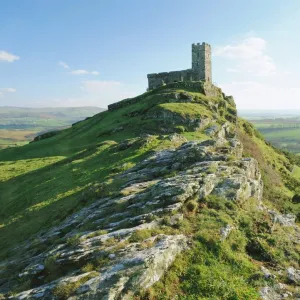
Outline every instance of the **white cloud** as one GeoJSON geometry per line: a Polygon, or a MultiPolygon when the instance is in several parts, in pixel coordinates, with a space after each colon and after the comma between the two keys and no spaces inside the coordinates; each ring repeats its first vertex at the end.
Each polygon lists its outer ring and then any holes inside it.
{"type": "Polygon", "coordinates": [[[300,88],[296,87],[292,87],[285,85],[277,85],[269,83],[262,83],[254,81],[234,81],[227,84],[220,85],[223,91],[227,94],[233,95],[237,105],[238,109],[300,109],[300,88]]]}
{"type": "Polygon", "coordinates": [[[88,80],[82,82],[80,88],[82,95],[77,97],[69,98],[58,98],[49,100],[48,103],[51,101],[53,102],[53,106],[66,106],[70,107],[75,106],[96,106],[106,108],[108,104],[127,98],[133,97],[145,91],[141,86],[127,84],[117,81],[88,80]]]}
{"type": "Polygon", "coordinates": [[[88,101],[92,102],[96,105],[101,107],[105,107],[109,104],[127,98],[133,97],[139,94],[138,87],[131,85],[122,83],[118,81],[113,81],[91,80],[87,80],[82,82],[82,86],[84,93],[84,98],[88,101]]]}
{"type": "Polygon", "coordinates": [[[121,82],[115,81],[110,81],[92,80],[88,80],[90,81],[85,81],[83,82],[83,86],[84,90],[90,93],[97,93],[102,92],[108,90],[112,90],[121,86],[122,85],[121,82]]]}
{"type": "MultiPolygon", "coordinates": [[[[96,76],[100,74],[99,73],[98,71],[88,71],[83,69],[79,69],[77,70],[73,70],[69,72],[70,74],[75,75],[92,75],[96,76]]],[[[64,61],[60,61],[59,64],[61,66],[65,69],[70,69],[70,66],[66,63],[64,61]]]]}
{"type": "Polygon", "coordinates": [[[9,53],[5,51],[0,51],[0,61],[11,62],[13,62],[20,59],[20,57],[13,54],[9,53]]]}
{"type": "Polygon", "coordinates": [[[6,93],[12,93],[16,92],[16,89],[12,88],[0,88],[0,98],[4,97],[6,93]]]}
{"type": "Polygon", "coordinates": [[[268,52],[267,41],[258,37],[254,37],[253,32],[250,36],[235,44],[231,44],[217,48],[214,52],[214,56],[222,58],[224,63],[227,59],[226,66],[227,77],[225,73],[223,79],[223,85],[220,81],[220,86],[226,94],[230,94],[234,96],[238,109],[300,109],[300,90],[296,74],[286,70],[282,70],[279,66],[276,65],[273,59],[268,52]],[[230,81],[225,81],[225,77],[230,78],[230,81]],[[232,65],[227,65],[229,60],[232,65]]]}
{"type": "Polygon", "coordinates": [[[214,51],[213,55],[233,60],[235,62],[235,66],[226,70],[229,72],[237,72],[250,73],[254,75],[261,76],[267,76],[276,74],[277,68],[273,59],[266,53],[267,47],[267,43],[264,39],[257,37],[248,37],[239,43],[225,46],[219,47],[214,51]]]}
{"type": "Polygon", "coordinates": [[[254,58],[261,55],[265,50],[266,46],[266,41],[261,38],[254,37],[251,37],[244,39],[241,43],[233,45],[228,45],[220,47],[219,47],[215,50],[214,55],[219,56],[231,58],[236,58],[249,59],[254,58]]]}
{"type": "Polygon", "coordinates": [[[16,89],[12,88],[0,88],[0,91],[4,93],[12,93],[16,92],[16,89]]]}
{"type": "Polygon", "coordinates": [[[59,65],[66,69],[69,69],[70,68],[68,64],[62,61],[61,62],[60,60],[59,65]]]}
{"type": "Polygon", "coordinates": [[[77,70],[74,70],[70,72],[70,74],[75,75],[99,75],[99,72],[97,71],[89,71],[81,69],[77,70]]]}

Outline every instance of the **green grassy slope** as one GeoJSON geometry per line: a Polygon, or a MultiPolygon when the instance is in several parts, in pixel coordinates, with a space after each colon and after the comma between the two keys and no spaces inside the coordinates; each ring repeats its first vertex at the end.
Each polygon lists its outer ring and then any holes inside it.
{"type": "MultiPolygon", "coordinates": [[[[141,95],[136,103],[113,111],[102,112],[87,120],[80,122],[52,137],[17,148],[0,150],[0,237],[1,241],[0,258],[5,258],[16,255],[23,249],[15,248],[23,241],[34,239],[34,234],[44,232],[52,226],[58,224],[68,216],[91,203],[98,197],[112,194],[123,183],[113,180],[114,175],[132,167],[154,151],[178,147],[183,141],[171,139],[170,134],[177,132],[188,140],[206,140],[210,138],[205,134],[206,126],[199,128],[199,120],[214,119],[214,125],[218,126],[229,120],[232,126],[237,124],[237,133],[244,146],[244,157],[254,157],[258,162],[263,176],[264,186],[264,203],[271,209],[276,209],[283,213],[291,212],[299,215],[299,203],[294,203],[290,200],[295,193],[299,193],[300,181],[291,173],[297,161],[293,155],[288,155],[270,146],[249,122],[239,119],[236,124],[234,104],[220,94],[214,98],[189,89],[183,90],[167,86],[141,95]],[[98,189],[99,184],[104,184],[105,188],[98,189]],[[173,96],[178,93],[179,99],[173,96]]],[[[171,299],[176,295],[182,295],[182,299],[259,299],[256,288],[260,284],[259,265],[265,262],[287,267],[290,262],[296,266],[299,259],[297,250],[287,238],[283,229],[278,226],[273,226],[268,213],[255,211],[253,203],[234,204],[226,199],[208,198],[199,204],[199,208],[185,210],[185,219],[178,228],[172,229],[177,232],[184,232],[193,238],[193,248],[183,255],[179,256],[166,276],[151,289],[142,293],[138,297],[142,299],[171,299]],[[222,225],[230,223],[238,228],[223,245],[216,237],[222,225]],[[278,235],[273,236],[273,229],[278,235]]]]}
{"type": "Polygon", "coordinates": [[[119,110],[102,112],[87,120],[78,123],[53,137],[29,144],[22,147],[0,150],[0,178],[1,204],[0,221],[0,235],[3,247],[0,251],[0,255],[12,246],[17,245],[21,240],[25,240],[32,234],[59,222],[71,213],[86,205],[93,200],[83,197],[84,193],[93,183],[107,181],[116,173],[130,167],[142,159],[152,151],[170,147],[173,143],[165,138],[166,130],[172,132],[179,130],[189,139],[208,139],[203,133],[192,131],[189,124],[185,123],[185,119],[204,115],[212,115],[206,107],[209,100],[201,93],[194,93],[195,103],[167,103],[177,89],[163,90],[144,94],[140,102],[132,106],[125,107],[119,110]],[[154,134],[151,143],[123,150],[118,150],[122,141],[129,139],[133,142],[135,138],[147,134],[154,134]],[[163,114],[173,112],[180,118],[173,124],[163,121],[163,114]],[[13,235],[14,239],[9,238],[13,235]]]}

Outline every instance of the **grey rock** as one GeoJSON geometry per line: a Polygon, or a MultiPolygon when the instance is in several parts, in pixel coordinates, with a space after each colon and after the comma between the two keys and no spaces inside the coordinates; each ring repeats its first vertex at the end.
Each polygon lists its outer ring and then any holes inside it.
{"type": "Polygon", "coordinates": [[[264,275],[265,278],[267,279],[272,278],[276,278],[276,276],[271,273],[266,267],[262,266],[261,265],[261,270],[264,275]]]}
{"type": "Polygon", "coordinates": [[[187,142],[187,139],[183,136],[179,134],[175,133],[170,135],[169,134],[168,138],[170,141],[179,143],[183,143],[187,142]]]}
{"type": "Polygon", "coordinates": [[[228,236],[232,230],[234,228],[230,225],[228,223],[225,227],[221,228],[220,232],[221,234],[221,240],[225,240],[228,236]]]}
{"type": "MultiPolygon", "coordinates": [[[[253,159],[241,158],[241,144],[235,137],[230,124],[225,123],[213,135],[213,139],[202,142],[185,142],[180,135],[168,136],[180,145],[176,148],[157,152],[153,154],[133,167],[116,176],[116,179],[122,179],[124,185],[120,188],[118,196],[101,198],[67,218],[64,222],[38,237],[41,244],[56,236],[63,236],[62,243],[47,249],[42,253],[34,257],[30,255],[31,242],[24,246],[24,256],[14,263],[22,262],[26,266],[18,275],[38,276],[46,259],[55,257],[55,263],[62,266],[79,263],[83,264],[99,257],[108,258],[97,275],[78,287],[75,294],[69,299],[132,299],[134,292],[140,289],[149,287],[161,278],[179,253],[187,249],[189,242],[187,237],[183,235],[158,235],[141,242],[128,242],[137,231],[153,229],[163,225],[163,221],[167,215],[171,226],[179,222],[184,218],[180,210],[186,201],[190,199],[201,199],[211,194],[220,196],[235,201],[245,201],[251,197],[261,201],[263,186],[257,162],[253,159]],[[75,246],[68,243],[68,238],[78,236],[78,242],[75,246]],[[87,224],[92,225],[90,230],[83,229],[87,224]],[[122,209],[116,209],[121,205],[122,209]]],[[[80,270],[75,270],[56,280],[28,291],[21,292],[12,299],[33,299],[38,296],[44,299],[53,299],[52,289],[61,284],[76,281],[87,274],[73,275],[80,270]]],[[[232,229],[229,224],[220,231],[221,239],[226,239],[232,229]]],[[[131,141],[123,146],[130,147],[131,141]]]]}
{"type": "Polygon", "coordinates": [[[281,300],[282,298],[282,296],[280,294],[276,292],[274,288],[266,286],[267,287],[263,287],[260,291],[260,295],[262,300],[281,300]]]}
{"type": "Polygon", "coordinates": [[[20,278],[25,276],[34,275],[44,270],[45,268],[46,267],[42,264],[34,264],[36,265],[31,265],[24,269],[24,271],[20,274],[19,275],[20,278]]]}
{"type": "Polygon", "coordinates": [[[160,278],[170,265],[178,253],[187,248],[187,241],[186,237],[182,235],[176,236],[167,236],[161,235],[155,247],[136,252],[129,252],[117,263],[103,272],[102,272],[100,276],[92,279],[83,285],[77,292],[78,295],[76,299],[117,299],[115,298],[130,299],[132,292],[140,287],[147,288],[160,279],[160,278]],[[137,274],[133,281],[129,279],[133,274],[137,274]],[[130,287],[131,292],[126,291],[130,287]]]}
{"type": "Polygon", "coordinates": [[[109,254],[108,258],[109,256],[109,259],[115,259],[116,257],[117,256],[113,253],[109,254]]]}
{"type": "Polygon", "coordinates": [[[289,267],[287,270],[287,276],[289,280],[297,284],[300,284],[300,270],[298,270],[293,267],[289,267]]]}
{"type": "Polygon", "coordinates": [[[271,210],[268,210],[269,214],[272,216],[273,220],[274,223],[278,223],[282,225],[283,226],[293,226],[295,225],[296,215],[292,214],[280,214],[275,211],[271,210]]]}

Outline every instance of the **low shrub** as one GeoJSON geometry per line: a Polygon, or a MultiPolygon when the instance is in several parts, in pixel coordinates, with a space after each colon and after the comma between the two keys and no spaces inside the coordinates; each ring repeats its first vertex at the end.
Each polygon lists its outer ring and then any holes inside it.
{"type": "Polygon", "coordinates": [[[72,247],[74,247],[78,245],[80,243],[81,239],[79,234],[77,234],[71,237],[67,240],[67,244],[72,247]]]}
{"type": "Polygon", "coordinates": [[[185,127],[183,126],[175,126],[175,132],[180,134],[181,133],[185,132],[185,127]]]}
{"type": "Polygon", "coordinates": [[[145,240],[146,239],[151,237],[152,236],[151,231],[152,230],[145,229],[143,230],[138,230],[133,233],[129,239],[130,242],[140,242],[145,240]]]}
{"type": "Polygon", "coordinates": [[[292,202],[296,204],[299,204],[300,202],[300,194],[295,194],[292,199],[292,202]]]}
{"type": "Polygon", "coordinates": [[[186,207],[189,212],[195,212],[197,210],[198,206],[198,202],[195,201],[195,200],[191,200],[186,203],[186,207]]]}
{"type": "Polygon", "coordinates": [[[82,267],[81,270],[81,271],[85,273],[90,272],[94,270],[94,265],[92,263],[88,263],[82,267]]]}
{"type": "Polygon", "coordinates": [[[110,261],[108,257],[109,256],[101,256],[96,258],[95,258],[92,263],[94,267],[94,269],[101,268],[108,264],[109,260],[110,261]]]}
{"type": "Polygon", "coordinates": [[[229,201],[225,199],[214,195],[209,195],[203,200],[207,203],[207,207],[210,208],[218,210],[225,210],[226,208],[225,203],[226,203],[229,201]]]}
{"type": "Polygon", "coordinates": [[[59,284],[54,288],[52,292],[54,296],[61,300],[64,300],[69,298],[76,290],[78,288],[83,284],[92,278],[97,276],[98,274],[97,272],[93,272],[83,277],[82,278],[75,282],[63,282],[59,284]]]}
{"type": "Polygon", "coordinates": [[[47,257],[44,262],[44,264],[46,271],[50,272],[51,273],[55,273],[59,267],[57,263],[56,264],[57,256],[58,255],[53,255],[48,257],[47,257]]]}

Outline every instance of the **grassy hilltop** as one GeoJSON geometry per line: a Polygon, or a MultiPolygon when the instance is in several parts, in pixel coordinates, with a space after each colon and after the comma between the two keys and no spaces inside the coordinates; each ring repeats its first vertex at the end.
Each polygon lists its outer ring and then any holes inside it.
{"type": "Polygon", "coordinates": [[[153,247],[167,236],[183,236],[188,239],[188,247],[184,248],[168,266],[168,271],[144,290],[136,291],[133,279],[121,293],[133,291],[135,299],[171,299],[176,295],[181,299],[260,299],[259,291],[266,286],[273,287],[278,281],[287,284],[288,295],[296,295],[296,285],[285,271],[289,266],[299,270],[299,239],[297,225],[300,215],[300,204],[295,195],[300,194],[300,177],[295,175],[300,163],[296,156],[279,150],[270,145],[250,123],[237,117],[234,100],[224,95],[220,89],[214,88],[214,94],[210,96],[196,84],[176,83],[159,88],[127,101],[127,105],[111,111],[104,111],[86,120],[79,122],[51,137],[19,147],[0,150],[0,258],[0,292],[5,297],[48,284],[66,276],[84,276],[76,281],[59,282],[51,292],[58,299],[68,299],[82,285],[105,272],[113,262],[112,258],[138,244],[142,252],[153,247]],[[167,194],[154,204],[150,202],[165,193],[157,185],[164,183],[168,186],[184,177],[195,181],[200,175],[204,178],[216,178],[221,182],[215,192],[206,192],[202,198],[193,193],[183,201],[178,211],[168,211],[158,218],[154,209],[169,199],[167,194]],[[133,232],[124,240],[117,236],[111,237],[97,245],[98,257],[90,256],[60,265],[59,259],[65,257],[56,249],[75,249],[88,240],[103,236],[110,232],[110,224],[123,223],[114,226],[120,230],[131,228],[132,224],[121,218],[127,213],[134,217],[150,213],[152,219],[144,219],[144,223],[156,221],[158,225],[133,232]],[[203,150],[203,158],[198,155],[183,156],[165,166],[163,158],[156,166],[155,155],[180,155],[195,145],[203,150]],[[247,190],[240,190],[244,180],[251,182],[251,188],[258,183],[251,176],[259,178],[258,172],[262,174],[263,196],[257,195],[246,196],[247,190]],[[108,208],[94,209],[102,215],[98,218],[84,215],[84,211],[100,199],[114,204],[108,208]],[[17,277],[28,264],[23,261],[33,258],[44,266],[39,272],[17,277]],[[123,202],[126,197],[138,197],[143,205],[137,209],[123,202]],[[284,220],[288,214],[295,215],[296,223],[282,224],[276,218],[284,220]],[[57,235],[49,233],[74,216],[74,223],[54,231],[57,235]],[[256,159],[246,171],[247,157],[256,159]],[[231,188],[226,187],[227,178],[234,178],[231,188]],[[129,188],[134,182],[142,184],[135,190],[129,188]],[[139,171],[146,166],[151,169],[151,176],[145,171],[139,171]],[[182,217],[177,223],[173,219],[179,212],[182,217]],[[270,277],[263,273],[262,266],[270,271],[270,277]],[[243,146],[243,152],[237,145],[240,141],[243,146]],[[258,170],[254,168],[257,160],[258,170]]]}

